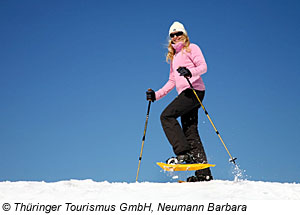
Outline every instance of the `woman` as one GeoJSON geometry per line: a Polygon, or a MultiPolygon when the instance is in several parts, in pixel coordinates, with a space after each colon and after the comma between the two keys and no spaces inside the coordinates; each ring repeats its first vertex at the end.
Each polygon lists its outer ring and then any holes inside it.
{"type": "MultiPolygon", "coordinates": [[[[169,34],[170,38],[168,48],[168,53],[166,58],[167,62],[170,62],[170,72],[169,79],[165,85],[159,90],[155,92],[151,89],[146,92],[147,96],[147,100],[155,101],[160,99],[170,92],[175,86],[179,95],[168,105],[162,113],[160,118],[163,129],[169,141],[177,158],[171,158],[167,160],[167,163],[207,163],[207,159],[198,131],[198,111],[200,104],[189,85],[186,79],[188,77],[201,101],[203,100],[205,92],[205,87],[201,75],[207,72],[207,65],[200,49],[196,44],[191,44],[188,36],[183,24],[174,21],[169,30],[169,34]],[[177,120],[178,117],[181,117],[181,127],[177,120]]],[[[194,176],[188,178],[187,182],[200,181],[209,181],[213,179],[210,169],[208,168],[201,170],[197,170],[194,176]]]]}

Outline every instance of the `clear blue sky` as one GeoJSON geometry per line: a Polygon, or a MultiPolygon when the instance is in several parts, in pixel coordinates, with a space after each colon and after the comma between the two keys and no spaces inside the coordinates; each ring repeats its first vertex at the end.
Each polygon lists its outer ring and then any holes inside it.
{"type": "MultiPolygon", "coordinates": [[[[135,180],[147,108],[145,92],[148,88],[159,89],[168,80],[169,66],[165,61],[168,30],[174,20],[184,23],[192,42],[200,45],[208,65],[208,71],[203,77],[207,89],[204,103],[230,151],[251,180],[290,182],[300,182],[300,114],[300,74],[300,13],[300,2],[295,0],[257,0],[249,1],[227,0],[171,1],[98,1],[94,0],[12,1],[1,0],[0,8],[0,181],[36,180],[53,181],[72,179],[92,179],[96,181],[120,181],[131,182],[135,180]]],[[[177,93],[174,89],[169,95],[152,104],[146,138],[139,181],[169,182],[171,178],[160,170],[154,162],[163,161],[174,154],[162,130],[159,119],[160,113],[174,98],[177,93]]],[[[199,130],[210,162],[217,165],[212,169],[215,179],[233,180],[232,165],[228,161],[228,156],[203,111],[199,109],[199,130]]]]}

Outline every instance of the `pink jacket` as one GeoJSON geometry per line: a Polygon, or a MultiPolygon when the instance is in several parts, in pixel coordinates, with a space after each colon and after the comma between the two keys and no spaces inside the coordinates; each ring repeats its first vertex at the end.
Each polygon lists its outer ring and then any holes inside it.
{"type": "Polygon", "coordinates": [[[179,76],[177,69],[180,67],[185,67],[189,69],[192,74],[192,78],[190,80],[193,86],[197,90],[205,90],[205,86],[201,77],[202,74],[206,73],[207,69],[207,65],[205,61],[204,57],[199,47],[195,44],[190,44],[189,48],[191,49],[190,53],[182,49],[184,45],[183,43],[178,43],[173,46],[175,48],[176,52],[172,61],[170,65],[170,73],[168,82],[159,90],[155,92],[156,96],[156,100],[160,99],[170,92],[175,86],[178,93],[179,94],[186,89],[190,87],[187,81],[183,76],[179,76]]]}

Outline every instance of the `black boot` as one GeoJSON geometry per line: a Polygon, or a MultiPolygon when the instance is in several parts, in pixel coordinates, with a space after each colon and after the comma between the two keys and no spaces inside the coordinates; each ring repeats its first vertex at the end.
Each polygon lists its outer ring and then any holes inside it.
{"type": "Polygon", "coordinates": [[[189,153],[187,153],[180,155],[177,156],[178,162],[180,164],[190,164],[195,163],[195,159],[194,159],[192,154],[188,152],[189,153]]]}
{"type": "Polygon", "coordinates": [[[209,181],[213,180],[213,177],[210,175],[200,175],[196,176],[192,176],[188,178],[187,177],[187,182],[198,182],[209,181]]]}
{"type": "Polygon", "coordinates": [[[195,159],[193,157],[191,153],[188,152],[180,155],[179,155],[176,157],[169,158],[166,162],[168,164],[190,164],[195,163],[195,159]]]}

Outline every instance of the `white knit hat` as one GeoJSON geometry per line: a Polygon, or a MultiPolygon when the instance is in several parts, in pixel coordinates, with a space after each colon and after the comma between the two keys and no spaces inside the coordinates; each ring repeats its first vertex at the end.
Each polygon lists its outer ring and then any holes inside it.
{"type": "Polygon", "coordinates": [[[174,32],[178,32],[180,31],[184,33],[184,34],[188,34],[187,33],[182,23],[175,21],[171,26],[169,30],[169,35],[174,32]]]}

